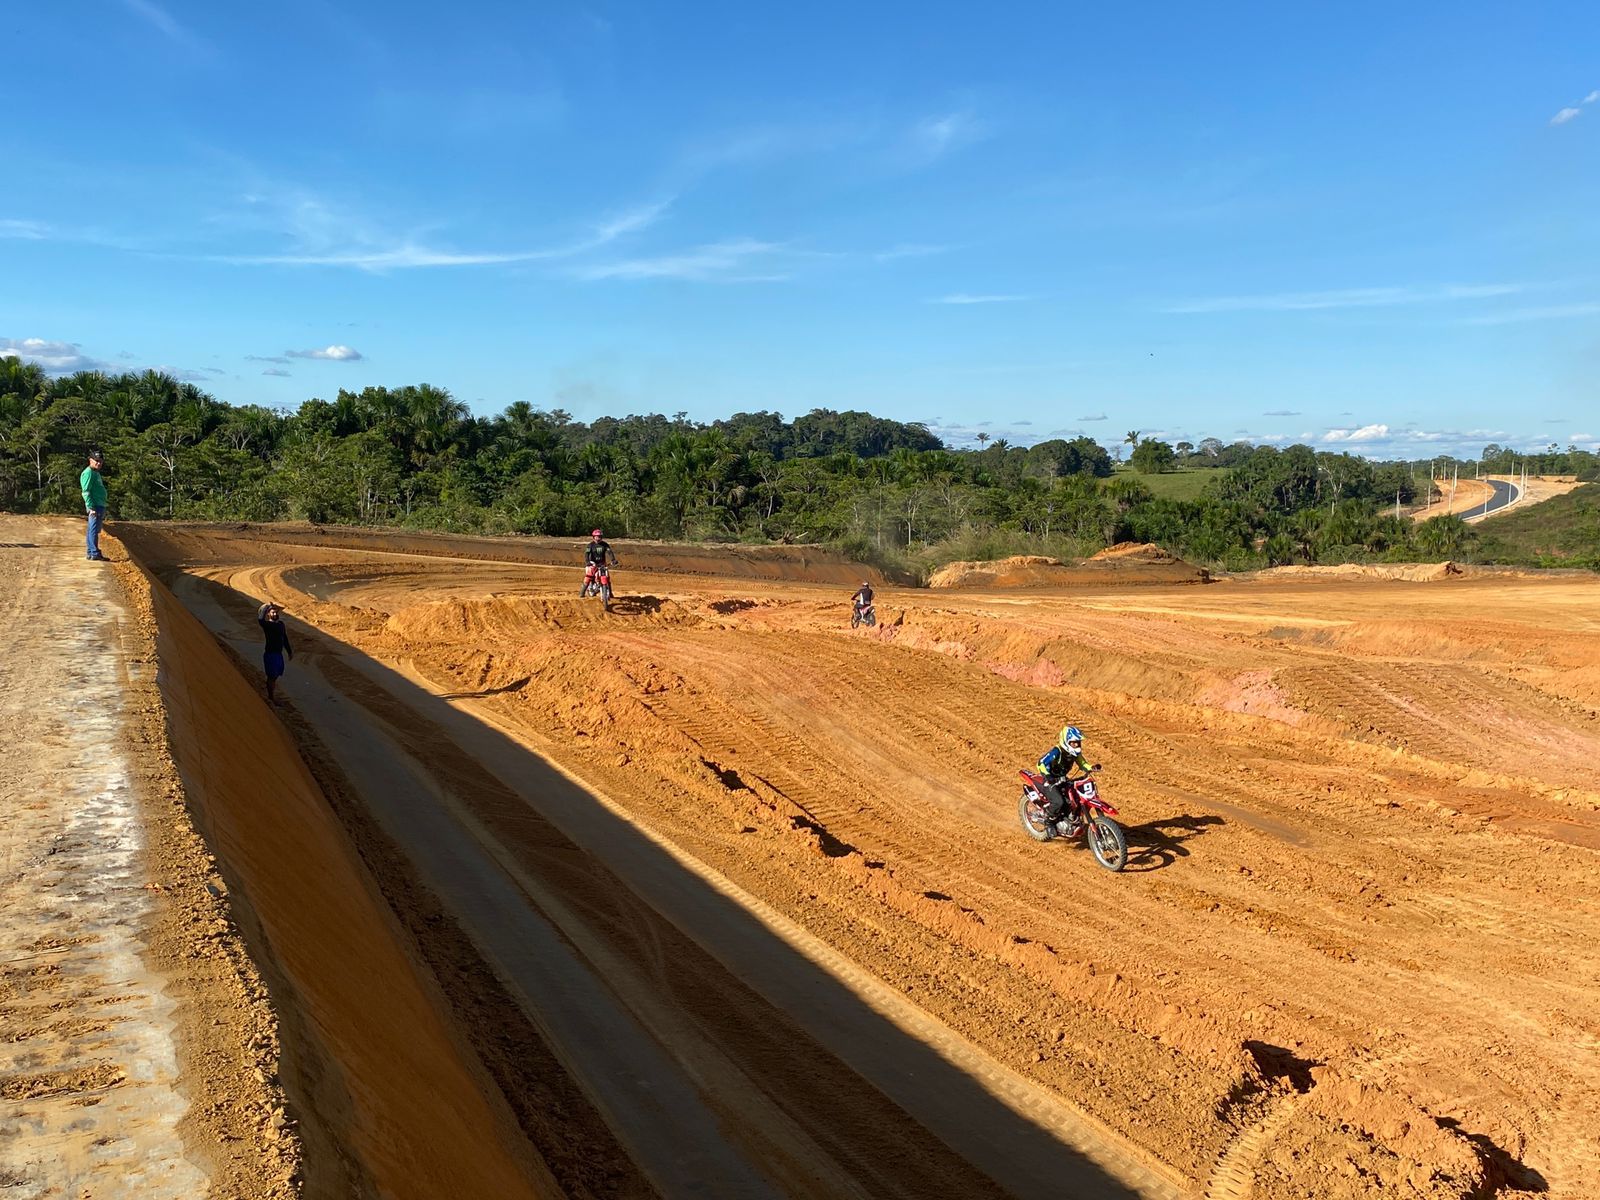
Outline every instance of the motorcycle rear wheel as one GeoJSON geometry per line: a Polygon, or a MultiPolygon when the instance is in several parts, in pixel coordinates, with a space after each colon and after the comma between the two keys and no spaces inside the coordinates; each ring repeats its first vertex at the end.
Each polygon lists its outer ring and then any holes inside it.
{"type": "Polygon", "coordinates": [[[1019,800],[1019,816],[1024,829],[1035,841],[1045,842],[1054,838],[1054,827],[1042,811],[1037,811],[1037,805],[1030,798],[1028,792],[1024,789],[1019,800]],[[1031,810],[1038,812],[1036,818],[1031,810]]]}
{"type": "Polygon", "coordinates": [[[1096,861],[1108,870],[1119,873],[1127,862],[1127,849],[1125,837],[1119,825],[1111,819],[1101,815],[1094,815],[1086,832],[1086,837],[1096,861]]]}

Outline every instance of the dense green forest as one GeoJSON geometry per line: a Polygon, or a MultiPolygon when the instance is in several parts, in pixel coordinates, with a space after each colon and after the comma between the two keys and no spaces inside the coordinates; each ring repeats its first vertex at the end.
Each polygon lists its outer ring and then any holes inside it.
{"type": "Polygon", "coordinates": [[[1133,474],[1114,477],[1111,455],[1092,439],[1053,440],[1019,448],[997,439],[976,450],[951,450],[922,426],[822,408],[789,421],[773,412],[742,413],[707,424],[658,415],[578,421],[519,401],[493,417],[478,416],[437,386],[370,388],[307,401],[294,412],[231,405],[159,373],[51,377],[15,358],[0,358],[0,510],[81,513],[78,480],[87,448],[104,449],[112,519],[278,520],[395,525],[476,533],[579,535],[597,524],[622,537],[832,543],[859,557],[914,570],[946,560],[1022,551],[1081,555],[1118,540],[1154,541],[1196,561],[1237,569],[1270,564],[1471,555],[1474,532],[1453,517],[1416,525],[1394,511],[1420,500],[1416,467],[1293,446],[1283,450],[1210,440],[1176,446],[1128,434],[1136,472],[1227,465],[1195,500],[1158,499],[1133,474]]]}

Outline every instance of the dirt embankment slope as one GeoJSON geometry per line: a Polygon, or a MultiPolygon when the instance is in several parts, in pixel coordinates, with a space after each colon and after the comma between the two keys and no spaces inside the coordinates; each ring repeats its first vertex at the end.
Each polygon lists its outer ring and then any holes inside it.
{"type": "Polygon", "coordinates": [[[307,1145],[307,1194],[327,1197],[370,1194],[423,1197],[447,1194],[547,1197],[563,1194],[477,1062],[463,1051],[464,1035],[424,969],[286,730],[214,640],[158,581],[142,579],[152,614],[174,754],[200,830],[218,857],[233,906],[266,973],[285,1026],[285,1082],[307,1145]]]}
{"type": "MultiPolygon", "coordinates": [[[[483,723],[559,762],[677,854],[719,875],[964,1041],[975,1054],[1137,1147],[1210,1196],[1367,1196],[1592,1195],[1600,1183],[1592,1094],[1600,1071],[1581,981],[1600,972],[1593,914],[1600,902],[1600,768],[1595,767],[1600,660],[1592,581],[1466,580],[1438,589],[1367,580],[1239,580],[1222,588],[1107,588],[1083,595],[893,594],[880,601],[881,628],[852,634],[826,592],[799,586],[632,575],[609,616],[568,596],[566,583],[513,565],[465,565],[171,533],[158,551],[166,562],[195,564],[246,612],[262,594],[288,601],[294,621],[358,674],[379,662],[423,687],[360,700],[428,730],[426,762],[488,761],[502,750],[472,746],[483,723]],[[1134,846],[1130,873],[1111,878],[1065,847],[1030,844],[1015,827],[1013,777],[1066,718],[1084,726],[1134,846]]],[[[842,1164],[848,1147],[817,1110],[790,1117],[842,1164]]],[[[498,844],[528,870],[543,869],[514,829],[515,787],[498,844]]],[[[777,995],[747,1002],[768,1028],[806,1021],[777,995]]],[[[707,1026],[718,1043],[740,1043],[728,1026],[707,1026]]],[[[817,1033],[823,1054],[851,1053],[817,1033]]]]}

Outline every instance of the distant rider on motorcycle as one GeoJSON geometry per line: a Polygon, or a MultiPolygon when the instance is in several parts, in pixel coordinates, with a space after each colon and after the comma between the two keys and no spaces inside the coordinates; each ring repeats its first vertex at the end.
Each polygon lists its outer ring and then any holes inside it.
{"type": "Polygon", "coordinates": [[[1061,729],[1057,744],[1051,747],[1039,761],[1038,765],[1045,782],[1044,791],[1047,799],[1046,816],[1053,822],[1059,818],[1067,801],[1061,786],[1077,778],[1085,778],[1099,769],[1099,764],[1089,765],[1083,754],[1081,732],[1075,725],[1061,729]],[[1083,773],[1078,776],[1072,775],[1075,770],[1083,773]]]}
{"type": "Polygon", "coordinates": [[[874,593],[869,581],[863,580],[859,588],[852,597],[855,613],[860,614],[873,605],[874,599],[874,593]]]}
{"type": "Polygon", "coordinates": [[[609,543],[604,540],[601,529],[592,530],[591,538],[585,550],[585,558],[586,568],[582,594],[587,594],[589,588],[596,583],[596,576],[605,570],[608,558],[611,566],[619,565],[617,558],[609,543]]]}

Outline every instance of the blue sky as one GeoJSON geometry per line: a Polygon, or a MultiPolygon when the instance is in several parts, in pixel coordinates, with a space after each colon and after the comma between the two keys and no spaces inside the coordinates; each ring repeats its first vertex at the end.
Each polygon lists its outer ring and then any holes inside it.
{"type": "Polygon", "coordinates": [[[645,3],[352,3],[294,0],[251,6],[167,0],[33,1],[6,7],[9,186],[0,198],[0,353],[24,354],[54,370],[162,366],[232,401],[291,406],[342,387],[432,381],[486,413],[521,399],[581,416],[681,410],[700,420],[751,409],[859,408],[929,424],[957,445],[984,431],[1020,442],[1083,432],[1112,444],[1129,428],[1194,439],[1303,440],[1383,456],[1600,439],[1600,10],[1588,3],[1082,5],[645,3]]]}

